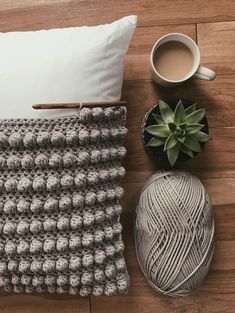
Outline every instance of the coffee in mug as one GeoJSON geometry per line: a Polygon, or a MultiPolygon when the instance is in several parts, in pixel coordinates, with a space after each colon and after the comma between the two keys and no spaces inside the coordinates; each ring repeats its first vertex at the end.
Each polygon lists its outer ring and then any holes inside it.
{"type": "Polygon", "coordinates": [[[158,73],[165,78],[169,80],[181,80],[185,78],[191,72],[194,63],[192,51],[184,44],[178,41],[169,41],[164,43],[160,46],[155,54],[154,59],[154,65],[158,73]]]}
{"type": "Polygon", "coordinates": [[[215,72],[207,68],[200,65],[200,54],[199,49],[195,42],[189,37],[183,34],[177,33],[171,33],[160,38],[155,44],[152,50],[150,60],[150,64],[152,77],[154,81],[163,86],[172,87],[177,85],[185,81],[193,76],[201,79],[208,80],[213,80],[216,76],[215,72]]]}

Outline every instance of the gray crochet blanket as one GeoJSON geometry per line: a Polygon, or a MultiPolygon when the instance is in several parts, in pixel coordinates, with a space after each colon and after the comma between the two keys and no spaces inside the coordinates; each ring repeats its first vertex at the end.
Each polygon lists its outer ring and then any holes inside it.
{"type": "Polygon", "coordinates": [[[121,237],[122,227],[119,220],[122,209],[118,202],[124,191],[118,184],[125,172],[121,164],[125,151],[122,143],[126,133],[125,123],[126,107],[98,108],[90,109],[86,108],[79,110],[77,116],[50,120],[0,120],[0,285],[5,291],[24,292],[28,293],[35,292],[65,293],[85,295],[108,295],[127,292],[129,280],[123,255],[124,246],[121,237]]]}

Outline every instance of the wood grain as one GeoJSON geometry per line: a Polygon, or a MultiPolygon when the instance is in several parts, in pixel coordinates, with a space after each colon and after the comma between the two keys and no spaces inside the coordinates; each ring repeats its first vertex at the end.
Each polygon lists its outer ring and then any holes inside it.
{"type": "Polygon", "coordinates": [[[202,22],[229,21],[234,19],[234,2],[231,0],[179,0],[175,1],[169,0],[133,0],[129,1],[121,0],[117,1],[113,0],[40,0],[15,0],[17,1],[0,0],[0,31],[21,30],[27,30],[81,25],[82,24],[93,25],[110,22],[126,15],[135,14],[139,16],[138,26],[175,25],[202,22]]]}
{"type": "Polygon", "coordinates": [[[157,0],[132,0],[128,1],[100,0],[0,0],[0,31],[48,29],[49,28],[107,23],[129,14],[138,14],[138,26],[126,58],[125,77],[123,88],[123,99],[128,101],[128,117],[127,124],[129,131],[126,141],[128,153],[124,163],[128,172],[123,182],[125,193],[122,203],[124,209],[122,220],[124,227],[125,254],[131,279],[130,294],[125,296],[90,298],[86,298],[58,295],[0,295],[0,312],[7,313],[81,312],[104,313],[109,312],[150,313],[154,312],[165,313],[235,313],[235,299],[235,165],[235,28],[235,2],[231,0],[157,0]],[[206,109],[212,139],[198,157],[189,162],[181,164],[179,168],[185,169],[199,176],[211,195],[216,223],[216,249],[211,271],[199,291],[190,297],[179,299],[158,295],[149,287],[140,270],[135,255],[133,236],[133,225],[134,213],[138,196],[144,181],[156,170],[163,166],[146,153],[143,147],[140,134],[140,123],[147,110],[161,98],[166,100],[173,97],[190,98],[206,109]],[[202,63],[216,70],[218,75],[215,81],[210,83],[197,80],[190,80],[185,84],[173,89],[165,89],[154,84],[150,79],[148,67],[151,48],[157,39],[168,32],[183,32],[197,41],[200,47],[202,63]]]}
{"type": "Polygon", "coordinates": [[[22,312],[27,313],[74,313],[86,313],[90,312],[89,299],[87,298],[82,298],[77,296],[51,295],[5,295],[0,296],[0,313],[18,313],[22,312]]]}
{"type": "MultiPolygon", "coordinates": [[[[111,311],[119,313],[121,309],[130,312],[168,312],[177,313],[181,312],[200,313],[230,313],[234,312],[235,276],[235,225],[234,221],[235,213],[234,209],[235,203],[234,189],[235,185],[235,146],[234,141],[235,137],[234,118],[235,76],[231,69],[232,59],[231,55],[235,56],[235,51],[231,49],[229,37],[235,36],[231,32],[234,22],[229,23],[219,23],[220,31],[216,34],[217,24],[200,24],[197,28],[197,36],[202,54],[202,59],[207,65],[217,69],[221,65],[218,76],[214,82],[210,83],[197,80],[191,80],[184,85],[170,90],[159,87],[147,78],[146,72],[139,72],[138,80],[133,78],[137,74],[127,72],[126,77],[123,88],[123,98],[128,99],[128,124],[129,132],[126,142],[128,152],[125,162],[127,174],[123,182],[125,190],[125,195],[122,201],[124,209],[122,221],[124,225],[124,237],[126,245],[126,257],[132,282],[129,295],[125,297],[115,297],[111,299],[102,298],[98,299],[91,298],[92,304],[92,312],[98,313],[111,311]],[[160,98],[167,99],[173,97],[183,97],[197,101],[199,105],[206,108],[210,127],[210,132],[212,139],[201,154],[193,160],[178,166],[199,176],[202,180],[212,199],[216,225],[216,248],[211,270],[199,291],[187,298],[178,299],[161,296],[152,291],[141,274],[135,257],[133,237],[131,233],[135,209],[139,193],[144,181],[156,170],[160,168],[161,164],[157,162],[144,150],[140,134],[140,126],[143,116],[154,103],[160,98]],[[230,61],[230,68],[225,66],[227,54],[230,61]]],[[[135,53],[130,50],[130,60],[135,53]]],[[[139,41],[138,35],[134,38],[139,41]]],[[[146,50],[143,46],[141,51],[146,50]]]]}
{"type": "Polygon", "coordinates": [[[35,104],[31,107],[34,109],[37,110],[41,110],[48,109],[46,110],[61,109],[78,108],[85,107],[89,108],[102,107],[121,106],[126,106],[128,102],[124,101],[114,101],[112,102],[85,102],[73,103],[75,102],[67,103],[51,103],[35,104]]]}
{"type": "Polygon", "coordinates": [[[234,112],[235,95],[234,91],[235,85],[235,74],[231,75],[218,75],[214,82],[209,83],[198,79],[193,79],[180,86],[170,89],[170,90],[156,85],[155,83],[150,80],[140,80],[124,81],[123,90],[123,99],[128,100],[128,127],[132,126],[131,129],[139,130],[141,120],[150,107],[156,104],[159,98],[166,100],[170,98],[187,98],[198,103],[199,107],[204,107],[209,121],[210,127],[231,127],[235,126],[235,110],[234,112]]]}
{"type": "Polygon", "coordinates": [[[200,24],[197,26],[198,34],[198,43],[200,47],[201,51],[201,57],[202,63],[208,66],[212,66],[218,74],[235,74],[235,60],[234,56],[235,44],[235,21],[233,22],[210,23],[200,24]]]}

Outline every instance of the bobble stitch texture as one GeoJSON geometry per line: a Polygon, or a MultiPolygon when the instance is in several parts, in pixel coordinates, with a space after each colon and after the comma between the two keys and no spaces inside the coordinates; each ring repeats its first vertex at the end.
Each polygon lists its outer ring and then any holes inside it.
{"type": "Polygon", "coordinates": [[[50,176],[47,180],[47,185],[46,183],[47,190],[51,192],[54,191],[58,190],[60,186],[60,182],[58,178],[55,176],[50,176]]]}
{"type": "Polygon", "coordinates": [[[97,129],[92,129],[90,133],[91,142],[100,142],[100,139],[101,135],[99,130],[97,129]]]}
{"type": "Polygon", "coordinates": [[[17,248],[15,243],[11,241],[8,241],[5,246],[5,252],[7,256],[13,256],[16,252],[16,248],[17,248]]]}
{"type": "MultiPolygon", "coordinates": [[[[45,273],[49,273],[55,271],[56,265],[56,264],[55,260],[51,259],[46,259],[43,264],[43,270],[45,273]]],[[[51,284],[49,283],[47,282],[47,284],[51,284]]],[[[47,278],[48,280],[48,277],[47,278]]]]}
{"type": "Polygon", "coordinates": [[[77,230],[81,228],[83,221],[81,216],[77,214],[76,214],[72,215],[72,216],[70,220],[70,226],[72,230],[77,230]]]}
{"type": "Polygon", "coordinates": [[[36,136],[34,134],[30,133],[26,133],[23,139],[23,143],[25,147],[30,148],[34,147],[36,144],[36,136]]]}
{"type": "Polygon", "coordinates": [[[32,186],[35,191],[38,192],[44,192],[42,191],[46,190],[46,183],[44,179],[40,177],[36,177],[33,181],[33,182],[32,186]]]}
{"type": "Polygon", "coordinates": [[[43,243],[38,239],[33,239],[30,244],[30,253],[38,253],[42,251],[42,247],[43,243]]]}
{"type": "Polygon", "coordinates": [[[42,222],[39,220],[35,219],[31,222],[30,226],[30,230],[33,234],[37,234],[41,232],[42,230],[42,222]]]}
{"type": "Polygon", "coordinates": [[[77,287],[80,283],[80,277],[74,274],[72,274],[71,276],[70,274],[69,281],[70,285],[73,287],[77,287]]]}
{"type": "Polygon", "coordinates": [[[62,231],[64,230],[68,230],[69,228],[69,218],[65,217],[60,217],[58,220],[57,224],[57,228],[62,231]]]}
{"type": "Polygon", "coordinates": [[[4,224],[3,229],[3,233],[6,235],[11,235],[15,233],[16,227],[15,223],[11,221],[8,221],[4,224]]]}
{"type": "MultiPolygon", "coordinates": [[[[10,156],[7,160],[7,164],[8,168],[12,169],[16,169],[20,167],[20,158],[16,157],[18,156],[12,155],[14,156],[10,156]]],[[[0,161],[1,165],[5,161],[4,157],[3,160],[0,161]]]]}
{"type": "Polygon", "coordinates": [[[30,209],[33,213],[37,213],[41,211],[43,208],[43,202],[41,200],[37,199],[33,199],[31,205],[30,204],[30,209]]]}
{"type": "Polygon", "coordinates": [[[16,205],[14,201],[10,200],[7,200],[9,201],[5,202],[3,209],[6,214],[13,214],[16,210],[16,205]]]}
{"type": "Polygon", "coordinates": [[[84,110],[80,110],[79,115],[80,120],[83,122],[90,122],[92,117],[92,113],[91,109],[87,108],[82,109],[84,110]]]}
{"type": "Polygon", "coordinates": [[[0,147],[2,148],[6,148],[8,145],[8,140],[7,136],[2,133],[0,133],[0,147]]]}
{"type": "Polygon", "coordinates": [[[30,207],[30,203],[27,201],[23,199],[20,199],[17,204],[17,211],[21,213],[25,213],[29,211],[30,207]]]}
{"type": "Polygon", "coordinates": [[[7,192],[12,192],[16,191],[18,182],[15,178],[12,178],[8,179],[5,183],[5,187],[7,192]]]}
{"type": "Polygon", "coordinates": [[[66,140],[64,135],[62,134],[64,133],[62,133],[58,131],[59,132],[56,132],[52,133],[51,139],[51,143],[55,146],[61,146],[65,144],[66,140]]]}
{"type": "Polygon", "coordinates": [[[67,152],[69,153],[64,154],[63,159],[63,164],[65,168],[67,168],[76,166],[76,156],[74,154],[67,152]]]}
{"type": "Polygon", "coordinates": [[[55,250],[56,244],[55,240],[51,239],[52,238],[47,238],[44,242],[43,246],[43,250],[48,253],[52,253],[55,250]]]}
{"type": "Polygon", "coordinates": [[[23,142],[22,138],[20,133],[12,133],[14,134],[10,135],[9,139],[9,143],[12,148],[20,148],[22,146],[23,142]]]}
{"type": "Polygon", "coordinates": [[[18,191],[23,192],[30,192],[32,188],[32,183],[30,179],[26,177],[23,178],[19,180],[21,181],[18,182],[18,186],[17,187],[18,191]]]}
{"type": "Polygon", "coordinates": [[[46,168],[48,164],[49,163],[48,158],[47,156],[43,154],[39,154],[35,159],[35,165],[39,168],[46,168]]]}
{"type": "Polygon", "coordinates": [[[26,169],[28,170],[33,168],[34,167],[34,163],[33,158],[29,155],[28,154],[24,156],[23,157],[21,160],[21,164],[22,168],[26,169]]]}
{"type": "Polygon", "coordinates": [[[123,195],[123,189],[117,185],[126,172],[120,164],[127,150],[121,145],[126,133],[125,123],[126,110],[123,106],[112,107],[84,108],[78,110],[77,115],[65,118],[46,120],[18,120],[1,125],[0,140],[0,191],[1,195],[0,208],[0,286],[7,291],[31,293],[36,292],[65,293],[87,295],[110,295],[120,292],[125,293],[128,288],[128,277],[123,256],[124,245],[121,237],[122,227],[119,221],[122,209],[117,200],[123,195]]]}
{"type": "Polygon", "coordinates": [[[81,173],[77,174],[74,181],[76,186],[78,189],[83,188],[86,186],[86,178],[85,174],[81,173]]]}
{"type": "Polygon", "coordinates": [[[75,131],[68,131],[66,135],[66,142],[69,146],[76,145],[78,142],[79,141],[77,132],[75,131]]]}
{"type": "Polygon", "coordinates": [[[18,262],[15,260],[11,260],[8,262],[8,266],[6,267],[8,267],[8,271],[12,272],[16,272],[18,269],[18,262]]]}
{"type": "Polygon", "coordinates": [[[101,120],[104,115],[103,110],[102,108],[94,108],[93,110],[92,108],[92,113],[94,121],[96,121],[96,122],[101,120]]]}
{"type": "Polygon", "coordinates": [[[68,248],[68,238],[64,237],[58,237],[56,244],[56,248],[59,252],[64,251],[66,251],[68,248]]]}
{"type": "Polygon", "coordinates": [[[69,247],[72,251],[77,249],[81,247],[81,239],[80,237],[76,235],[72,235],[69,240],[69,247]]]}
{"type": "Polygon", "coordinates": [[[77,158],[77,162],[78,166],[82,166],[88,163],[89,161],[89,157],[90,159],[88,152],[82,151],[78,154],[77,158]]]}
{"type": "Polygon", "coordinates": [[[57,210],[58,206],[58,200],[53,198],[48,198],[44,204],[44,210],[48,212],[52,212],[56,210],[57,210]]]}
{"type": "Polygon", "coordinates": [[[6,167],[6,159],[2,156],[0,156],[0,168],[3,169],[6,167]]]}
{"type": "Polygon", "coordinates": [[[45,218],[45,220],[43,222],[43,227],[46,232],[52,232],[56,230],[56,221],[54,219],[50,218],[45,218]]]}
{"type": "Polygon", "coordinates": [[[74,184],[74,180],[72,176],[67,174],[66,174],[62,176],[61,179],[60,183],[63,189],[68,189],[72,188],[74,184]]]}
{"type": "Polygon", "coordinates": [[[37,143],[40,147],[44,147],[48,145],[49,145],[50,141],[50,137],[49,133],[45,132],[41,132],[37,137],[37,143]]]}
{"type": "Polygon", "coordinates": [[[20,240],[20,241],[17,246],[17,253],[20,254],[25,254],[29,252],[29,246],[28,242],[24,240],[20,240]]]}
{"type": "Polygon", "coordinates": [[[29,227],[29,226],[28,222],[27,222],[23,220],[19,222],[17,226],[17,229],[16,230],[18,234],[23,236],[28,233],[29,227]]]}
{"type": "Polygon", "coordinates": [[[79,144],[81,145],[85,144],[88,144],[89,140],[89,132],[87,130],[81,129],[79,132],[78,137],[79,135],[79,144]]]}
{"type": "Polygon", "coordinates": [[[71,198],[67,196],[62,197],[59,201],[59,209],[62,211],[66,211],[70,209],[71,209],[72,203],[71,198]]]}
{"type": "Polygon", "coordinates": [[[49,166],[52,168],[57,168],[61,167],[62,163],[62,159],[60,155],[56,154],[52,154],[50,157],[49,162],[49,166]]]}

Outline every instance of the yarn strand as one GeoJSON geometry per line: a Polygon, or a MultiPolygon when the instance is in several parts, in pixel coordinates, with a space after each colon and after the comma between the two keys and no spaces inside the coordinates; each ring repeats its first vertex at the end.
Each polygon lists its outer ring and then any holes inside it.
{"type": "Polygon", "coordinates": [[[137,257],[141,268],[149,284],[157,291],[163,294],[178,296],[188,295],[200,285],[209,270],[214,251],[214,222],[210,199],[204,187],[198,178],[186,172],[180,172],[160,171],[151,176],[144,186],[140,195],[139,202],[136,211],[135,230],[135,241],[137,257]]]}

